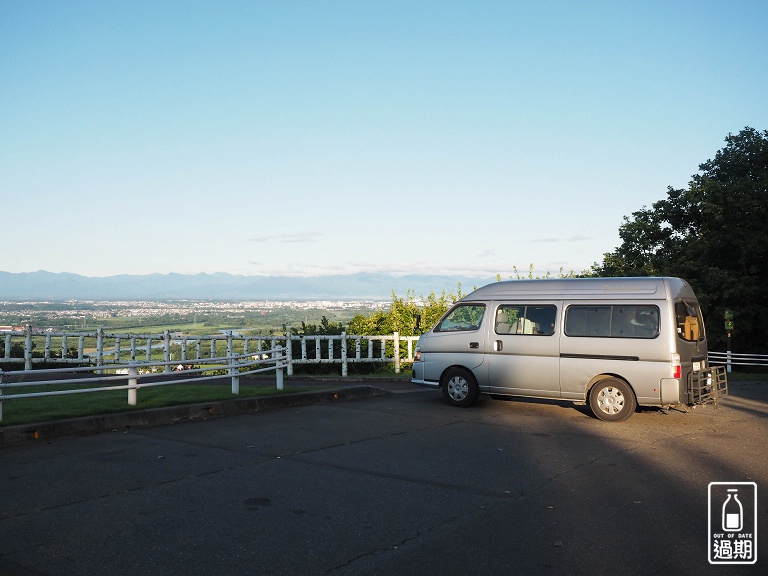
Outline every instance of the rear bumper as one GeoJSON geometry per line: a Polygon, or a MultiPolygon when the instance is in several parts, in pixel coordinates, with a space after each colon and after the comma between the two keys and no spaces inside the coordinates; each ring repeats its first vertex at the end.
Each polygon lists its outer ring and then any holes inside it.
{"type": "Polygon", "coordinates": [[[687,392],[684,388],[683,384],[680,379],[668,378],[662,378],[660,384],[661,385],[660,400],[661,406],[665,406],[683,403],[687,403],[687,392]]]}

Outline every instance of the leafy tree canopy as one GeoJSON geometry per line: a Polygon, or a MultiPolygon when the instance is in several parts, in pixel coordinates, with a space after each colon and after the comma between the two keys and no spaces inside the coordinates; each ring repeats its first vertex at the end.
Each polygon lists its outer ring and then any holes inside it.
{"type": "Polygon", "coordinates": [[[462,291],[459,283],[456,293],[447,293],[444,289],[439,296],[433,291],[426,297],[422,296],[417,298],[414,291],[409,290],[405,297],[399,297],[392,291],[392,303],[388,311],[377,311],[369,316],[359,314],[353,317],[349,324],[349,332],[355,334],[382,335],[398,332],[403,336],[410,336],[417,335],[416,326],[416,316],[420,315],[422,329],[427,329],[435,324],[451,305],[463,297],[462,291]]]}
{"type": "Polygon", "coordinates": [[[746,127],[736,135],[730,134],[725,138],[726,146],[715,154],[715,158],[699,165],[700,173],[693,176],[687,189],[668,188],[667,197],[626,217],[619,230],[622,243],[615,251],[605,254],[602,264],[593,264],[592,271],[599,276],[632,276],[665,275],[682,277],[691,283],[702,304],[711,348],[722,346],[725,336],[723,317],[726,307],[734,312],[734,348],[746,352],[763,352],[768,342],[768,304],[766,300],[768,281],[768,225],[768,132],[746,127]]]}
{"type": "MultiPolygon", "coordinates": [[[[319,325],[312,323],[308,324],[304,321],[301,322],[301,327],[295,327],[290,329],[293,335],[303,336],[316,335],[341,335],[345,330],[344,324],[340,322],[336,323],[329,321],[327,317],[323,315],[319,325]]],[[[285,334],[288,330],[286,325],[283,325],[283,331],[285,334]]]]}

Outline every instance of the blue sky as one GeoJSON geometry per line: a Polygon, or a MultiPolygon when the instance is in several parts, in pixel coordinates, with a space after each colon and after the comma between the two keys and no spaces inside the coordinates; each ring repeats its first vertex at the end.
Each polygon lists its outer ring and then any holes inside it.
{"type": "Polygon", "coordinates": [[[533,262],[538,273],[585,269],[617,246],[621,218],[666,196],[667,187],[684,188],[699,166],[725,145],[724,137],[747,126],[768,129],[768,2],[415,1],[82,1],[0,0],[0,205],[4,218],[0,270],[15,272],[42,270],[100,276],[119,274],[223,272],[252,275],[315,275],[375,272],[507,276],[533,262]]]}

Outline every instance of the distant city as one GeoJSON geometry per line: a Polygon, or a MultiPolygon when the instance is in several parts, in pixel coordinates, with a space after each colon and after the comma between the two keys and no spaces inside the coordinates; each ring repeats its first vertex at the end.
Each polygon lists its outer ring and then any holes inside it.
{"type": "Polygon", "coordinates": [[[64,330],[87,331],[102,328],[108,331],[146,331],[171,330],[199,333],[210,333],[220,330],[245,330],[261,333],[278,333],[287,326],[297,328],[325,323],[346,325],[357,314],[367,316],[391,305],[393,295],[418,299],[431,293],[456,293],[460,283],[464,293],[495,280],[462,277],[421,275],[403,276],[365,273],[323,277],[263,277],[222,274],[174,274],[128,275],[91,278],[68,273],[33,272],[29,273],[0,272],[0,331],[17,331],[29,326],[35,330],[64,330]]]}
{"type": "Polygon", "coordinates": [[[119,301],[92,300],[40,301],[7,301],[0,301],[0,332],[22,331],[29,325],[36,331],[55,328],[84,330],[97,327],[112,328],[133,328],[154,327],[165,324],[183,325],[200,330],[229,328],[264,329],[278,329],[285,325],[305,323],[317,323],[324,317],[332,321],[346,323],[356,314],[367,314],[390,308],[391,301],[376,300],[254,301],[233,302],[229,301],[186,300],[170,301],[131,300],[119,301]]]}

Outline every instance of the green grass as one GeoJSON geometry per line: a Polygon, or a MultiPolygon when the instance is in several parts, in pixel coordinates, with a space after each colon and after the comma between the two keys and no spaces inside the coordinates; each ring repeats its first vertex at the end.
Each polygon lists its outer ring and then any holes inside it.
{"type": "Polygon", "coordinates": [[[188,323],[145,325],[125,327],[105,328],[105,332],[112,334],[132,334],[136,333],[145,334],[163,334],[166,330],[172,333],[177,332],[181,332],[190,335],[220,335],[218,330],[226,330],[241,331],[245,329],[241,328],[233,328],[229,325],[223,324],[216,326],[207,325],[203,322],[193,323],[188,323]]]}
{"type": "MultiPolygon", "coordinates": [[[[230,383],[218,385],[212,384],[171,385],[140,388],[137,392],[137,406],[130,406],[127,400],[128,394],[127,390],[95,392],[25,398],[8,400],[8,390],[5,391],[0,427],[78,417],[131,411],[178,405],[192,404],[248,397],[271,395],[302,391],[304,388],[286,388],[282,391],[278,391],[274,383],[261,385],[240,385],[240,395],[232,395],[230,383]]],[[[73,389],[73,386],[47,386],[45,387],[27,387],[13,389],[18,394],[46,391],[73,389]]]]}

